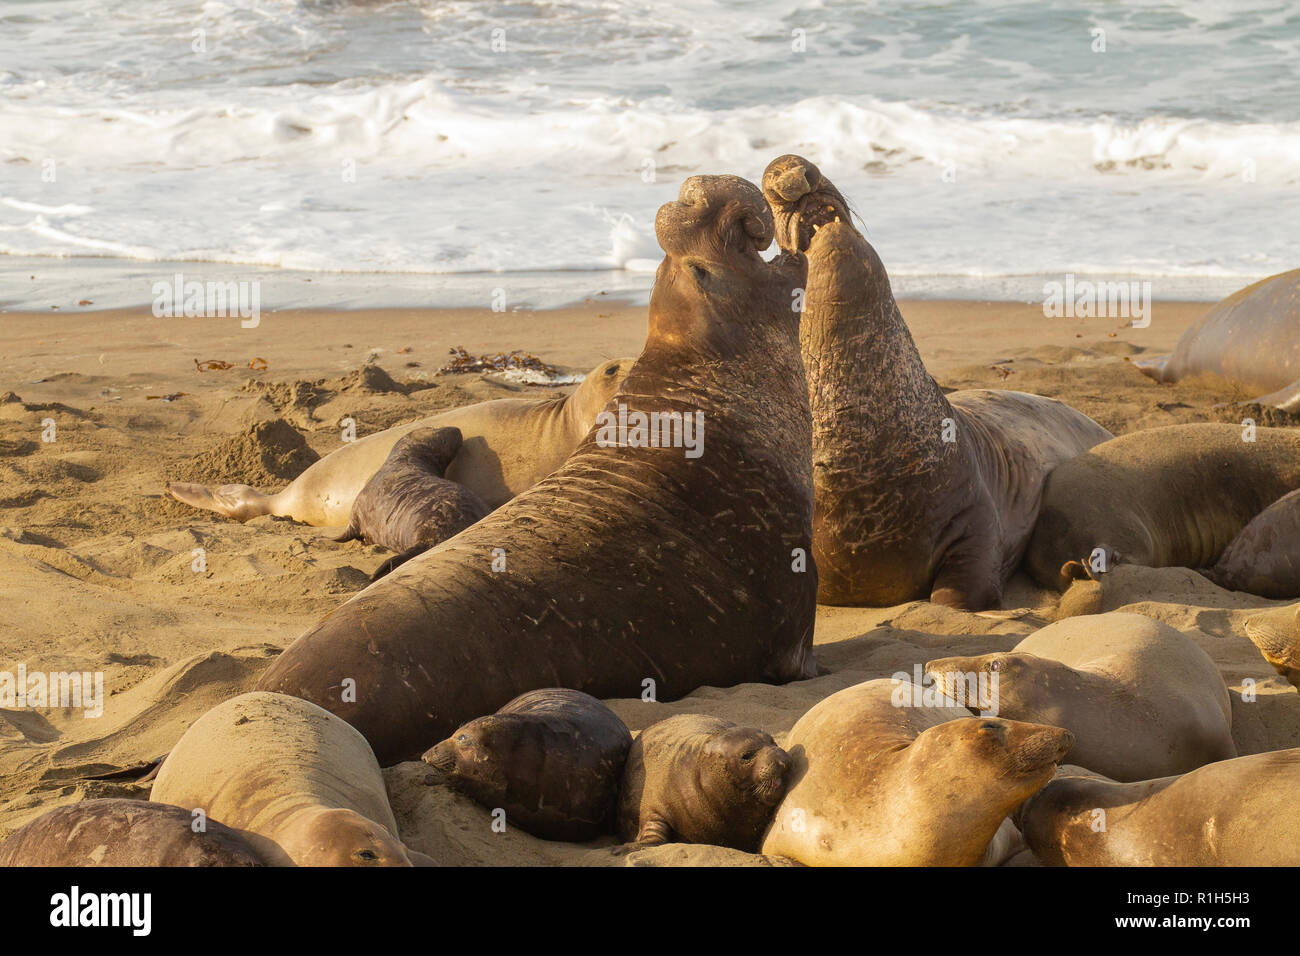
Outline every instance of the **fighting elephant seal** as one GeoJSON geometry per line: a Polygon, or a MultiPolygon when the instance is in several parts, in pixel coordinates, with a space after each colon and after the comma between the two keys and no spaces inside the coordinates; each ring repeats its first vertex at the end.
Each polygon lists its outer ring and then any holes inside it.
{"type": "Polygon", "coordinates": [[[1251,519],[1288,492],[1300,486],[1300,435],[1291,429],[1271,428],[1244,429],[1233,424],[1195,423],[1148,429],[1115,438],[1057,467],[1047,480],[1039,517],[1025,557],[1026,568],[1041,585],[1060,590],[1087,574],[1087,567],[1104,571],[1120,563],[1157,567],[1209,568],[1251,519]]]}
{"type": "Polygon", "coordinates": [[[196,809],[238,831],[269,861],[279,865],[320,866],[409,866],[413,864],[399,837],[379,767],[365,739],[343,720],[300,698],[255,691],[235,697],[206,712],[185,733],[165,759],[152,787],[151,800],[192,810],[196,809]]]}
{"type": "Polygon", "coordinates": [[[365,734],[384,764],[414,757],[459,726],[536,687],[568,686],[601,698],[641,696],[651,682],[658,700],[675,700],[702,685],[728,686],[747,681],[785,682],[812,676],[816,570],[807,557],[812,509],[811,425],[792,294],[806,274],[802,256],[760,257],[772,239],[771,213],[754,185],[732,176],[697,176],[682,184],[679,200],[659,209],[655,229],[665,253],[650,297],[648,341],[606,414],[560,470],[465,531],[414,559],[348,601],[296,641],[267,670],[259,687],[305,697],[342,716],[365,734]],[[338,687],[345,678],[355,679],[356,701],[341,701],[338,687]]]}
{"type": "Polygon", "coordinates": [[[1016,806],[1050,779],[1057,763],[1073,743],[1068,730],[996,718],[977,718],[936,694],[936,704],[927,703],[917,684],[893,679],[879,679],[852,686],[820,701],[795,724],[785,742],[792,761],[789,787],[762,842],[762,854],[788,857],[810,866],[975,866],[991,852],[1005,856],[1006,818],[1016,806]]]}
{"type": "Polygon", "coordinates": [[[467,488],[494,509],[556,470],[571,454],[620,385],[633,361],[628,358],[610,360],[594,368],[572,394],[545,400],[501,399],[453,409],[349,442],[313,464],[280,492],[267,495],[246,485],[224,485],[214,489],[195,483],[169,482],[166,489],[179,501],[242,521],[262,515],[286,516],[313,526],[341,526],[348,521],[355,498],[388,457],[397,441],[415,429],[453,427],[460,429],[465,441],[443,476],[467,488]]]}
{"type": "Polygon", "coordinates": [[[1138,614],[1112,613],[1061,620],[1028,636],[1010,652],[931,660],[924,668],[948,696],[982,712],[1015,720],[1064,727],[1074,735],[1074,745],[1063,759],[1122,781],[1143,780],[1190,771],[1207,763],[1237,756],[1231,732],[1231,706],[1227,687],[1210,657],[1189,637],[1163,623],[1138,614]],[[983,696],[971,691],[983,687],[983,696]]]}
{"type": "Polygon", "coordinates": [[[1271,609],[1253,615],[1246,620],[1244,625],[1247,636],[1271,666],[1300,691],[1300,604],[1288,607],[1271,609]]]}
{"type": "Polygon", "coordinates": [[[582,842],[612,831],[619,786],[632,737],[623,721],[600,701],[582,692],[561,688],[545,688],[520,695],[493,714],[470,721],[423,755],[424,761],[447,775],[449,782],[487,808],[505,810],[507,822],[545,839],[582,842]]]}
{"type": "Polygon", "coordinates": [[[1273,599],[1300,598],[1300,491],[1293,491],[1274,502],[1252,519],[1232,540],[1212,568],[1203,573],[1218,585],[1231,590],[1244,591],[1273,599]]]}
{"type": "Polygon", "coordinates": [[[946,394],[928,373],[893,297],[886,271],[874,249],[851,224],[847,201],[812,163],[788,154],[771,162],[763,176],[763,192],[773,209],[781,249],[807,251],[809,273],[800,332],[812,408],[815,486],[814,555],[819,571],[819,603],[886,606],[926,597],[937,603],[978,610],[998,605],[1004,584],[1017,567],[1035,522],[1044,479],[1055,465],[1113,436],[1090,418],[1055,400],[1013,391],[972,390],[946,394]]]}

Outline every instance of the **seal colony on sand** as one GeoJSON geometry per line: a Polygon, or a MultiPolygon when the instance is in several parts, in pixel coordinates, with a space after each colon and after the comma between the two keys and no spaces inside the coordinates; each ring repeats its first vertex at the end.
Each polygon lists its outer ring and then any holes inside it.
{"type": "Polygon", "coordinates": [[[1287,607],[1268,610],[1248,617],[1244,625],[1247,636],[1256,646],[1269,664],[1300,691],[1300,604],[1287,607]]]}
{"type": "Polygon", "coordinates": [[[1293,491],[1274,502],[1252,519],[1224,550],[1214,567],[1203,573],[1218,585],[1231,590],[1245,591],[1272,599],[1300,598],[1300,491],[1293,491]]]}
{"type": "Polygon", "coordinates": [[[571,395],[544,400],[501,399],[453,409],[404,425],[396,426],[348,443],[311,465],[282,491],[267,495],[246,485],[226,485],[213,489],[194,483],[168,482],[167,489],[179,501],[242,521],[262,515],[286,516],[313,526],[338,526],[347,523],[357,495],[388,457],[397,441],[415,429],[456,427],[465,440],[443,476],[469,489],[491,509],[499,506],[559,468],[590,429],[598,413],[606,406],[633,362],[622,357],[596,366],[571,395]]]}
{"type": "Polygon", "coordinates": [[[355,596],[298,639],[267,669],[259,688],[302,696],[344,717],[367,737],[383,765],[413,758],[467,720],[491,712],[522,692],[545,686],[571,687],[601,698],[639,696],[651,689],[658,700],[674,700],[702,685],[728,686],[747,681],[785,682],[815,675],[812,647],[817,571],[809,559],[812,508],[811,425],[792,294],[805,280],[803,256],[760,257],[774,236],[771,213],[754,185],[734,176],[696,176],[683,183],[679,199],[660,208],[655,230],[665,253],[652,290],[647,343],[613,401],[634,413],[703,417],[708,433],[698,458],[679,448],[605,442],[594,429],[560,470],[457,536],[422,554],[355,596]],[[340,699],[340,683],[355,680],[356,701],[340,699]]]}
{"type": "Polygon", "coordinates": [[[892,295],[888,275],[875,250],[851,224],[847,201],[810,161],[788,154],[772,161],[763,175],[763,192],[775,215],[778,242],[784,251],[807,251],[809,272],[800,336],[811,401],[815,482],[814,555],[819,571],[820,604],[886,606],[926,597],[936,603],[977,610],[998,606],[1004,584],[1018,565],[1036,520],[1044,478],[1059,463],[1113,436],[1090,418],[1055,400],[1013,391],[973,390],[946,395],[927,371],[892,295]]]}

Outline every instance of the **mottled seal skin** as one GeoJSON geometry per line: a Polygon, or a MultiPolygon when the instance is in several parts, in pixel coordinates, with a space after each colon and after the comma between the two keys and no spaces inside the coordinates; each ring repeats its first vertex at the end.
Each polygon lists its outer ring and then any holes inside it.
{"type": "Polygon", "coordinates": [[[206,820],[204,832],[194,832],[192,812],[175,806],[130,799],[92,799],[52,810],[16,830],[0,847],[0,866],[71,867],[171,867],[216,866],[247,867],[264,865],[261,857],[240,833],[213,819],[206,820]]]}
{"type": "Polygon", "coordinates": [[[377,579],[416,555],[460,532],[485,516],[490,510],[472,491],[442,477],[463,443],[459,428],[418,428],[399,440],[381,467],[370,479],[355,500],[348,525],[336,541],[359,539],[398,552],[398,556],[384,563],[371,579],[377,579]]]}
{"type": "Polygon", "coordinates": [[[1186,772],[1211,762],[1237,756],[1232,736],[1230,695],[1215,663],[1195,642],[1170,626],[1141,615],[1118,612],[1063,620],[1033,633],[1009,652],[942,658],[927,663],[925,670],[949,696],[975,709],[990,703],[989,712],[1008,719],[1064,727],[1073,733],[1075,743],[1064,759],[1122,781],[1142,780],[1186,772]],[[971,686],[993,688],[993,674],[998,679],[993,701],[976,699],[971,686]]]}
{"type": "Polygon", "coordinates": [[[632,745],[624,772],[618,812],[619,835],[626,843],[647,846],[672,842],[703,843],[754,852],[783,792],[790,758],[766,733],[709,716],[685,714],[659,721],[644,730],[632,745]]]}
{"type": "Polygon", "coordinates": [[[358,594],[298,639],[268,668],[259,687],[305,697],[347,719],[367,737],[383,765],[413,758],[469,720],[493,711],[522,692],[545,686],[571,687],[602,699],[640,696],[651,679],[659,701],[679,699],[701,685],[726,686],[753,681],[780,683],[815,675],[812,643],[817,575],[811,561],[811,425],[792,294],[805,278],[803,257],[761,258],[772,237],[771,213],[755,186],[734,176],[699,176],[684,182],[679,199],[660,208],[655,230],[666,253],[652,291],[647,342],[610,409],[704,416],[702,455],[688,458],[685,449],[612,443],[596,427],[559,471],[473,526],[421,555],[358,594]],[[340,700],[340,682],[356,680],[356,702],[340,700]]]}
{"type": "Polygon", "coordinates": [[[1019,392],[975,389],[946,395],[927,371],[894,299],[886,270],[874,249],[851,224],[848,205],[837,189],[807,160],[789,154],[772,161],[763,176],[763,189],[775,215],[778,241],[784,250],[807,250],[809,270],[800,334],[811,399],[815,479],[814,554],[819,571],[820,604],[886,606],[923,598],[951,606],[980,610],[998,605],[1005,582],[1018,566],[1036,518],[1044,478],[1055,465],[1113,436],[1094,421],[1058,401],[1019,392]]]}
{"type": "Polygon", "coordinates": [[[1300,490],[1283,496],[1251,520],[1223,551],[1214,567],[1203,573],[1220,586],[1232,590],[1244,591],[1273,599],[1287,599],[1300,598],[1300,490]]]}
{"type": "Polygon", "coordinates": [[[1300,604],[1288,607],[1271,609],[1251,616],[1245,622],[1245,632],[1270,665],[1300,691],[1300,604]]]}
{"type": "Polygon", "coordinates": [[[422,756],[424,761],[447,775],[451,784],[489,809],[504,808],[507,822],[544,839],[582,842],[612,831],[619,786],[632,737],[622,719],[597,699],[579,691],[549,687],[520,695],[493,714],[470,721],[422,756]]]}
{"type": "Polygon", "coordinates": [[[1051,778],[1054,768],[1073,743],[1071,733],[1060,728],[995,718],[971,718],[969,711],[939,697],[934,703],[916,702],[916,686],[906,681],[878,679],[849,687],[820,701],[797,722],[786,740],[792,762],[789,788],[762,842],[762,854],[787,857],[811,866],[968,866],[1001,862],[1011,843],[1005,822],[1012,810],[1051,778]]]}
{"type": "Polygon", "coordinates": [[[1260,427],[1254,430],[1254,441],[1243,441],[1244,429],[1234,424],[1196,423],[1149,429],[1114,438],[1056,468],[1047,480],[1039,517],[1025,557],[1025,567],[1042,586],[1064,590],[1072,580],[1083,578],[1097,549],[1105,554],[1106,568],[1125,563],[1156,567],[1210,568],[1249,521],[1277,499],[1300,486],[1300,434],[1290,429],[1260,427]]]}
{"type": "Polygon", "coordinates": [[[1116,782],[1076,766],[1062,766],[1057,776],[1018,810],[1016,820],[1030,849],[1044,866],[1300,866],[1300,814],[1296,814],[1296,795],[1300,790],[1300,748],[1243,756],[1210,764],[1183,775],[1129,783],[1116,782]]]}

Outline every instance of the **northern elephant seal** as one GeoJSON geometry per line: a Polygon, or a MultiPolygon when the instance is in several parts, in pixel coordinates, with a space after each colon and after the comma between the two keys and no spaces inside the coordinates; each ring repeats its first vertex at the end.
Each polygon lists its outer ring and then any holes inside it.
{"type": "Polygon", "coordinates": [[[785,740],[792,762],[789,787],[762,842],[762,852],[817,866],[973,866],[1006,852],[1006,818],[1016,806],[1050,779],[1056,765],[1073,742],[1065,729],[996,718],[977,718],[936,694],[936,703],[927,703],[918,685],[895,679],[877,679],[850,687],[820,701],[797,722],[785,740]]]}
{"type": "Polygon", "coordinates": [[[1247,592],[1273,599],[1300,598],[1300,491],[1293,491],[1274,502],[1252,519],[1232,540],[1220,556],[1214,567],[1204,572],[1212,581],[1227,589],[1247,592]]]}
{"type": "Polygon", "coordinates": [[[214,818],[239,831],[269,861],[280,865],[319,866],[411,866],[411,858],[401,843],[378,764],[363,737],[341,719],[300,698],[254,691],[229,700],[203,714],[185,733],[165,759],[152,787],[151,800],[192,810],[201,808],[210,820],[214,818]]]}
{"type": "Polygon", "coordinates": [[[620,837],[627,843],[643,846],[672,842],[703,843],[754,852],[784,790],[790,757],[764,732],[705,715],[685,714],[664,719],[643,730],[631,747],[623,777],[618,814],[620,837]]]}
{"type": "Polygon", "coordinates": [[[559,471],[455,537],[422,554],[354,597],[297,640],[267,670],[259,687],[306,697],[342,716],[363,732],[384,764],[415,757],[463,723],[537,687],[565,686],[604,698],[640,696],[652,683],[657,700],[675,700],[702,685],[728,686],[747,681],[785,682],[815,675],[812,646],[817,572],[808,557],[812,508],[811,425],[792,294],[806,273],[802,256],[760,257],[772,239],[771,213],[754,185],[733,176],[699,176],[684,182],[679,199],[660,208],[655,227],[665,253],[650,299],[648,341],[606,414],[559,471]],[[356,680],[356,702],[340,700],[338,688],[346,677],[356,680]]]}
{"type": "Polygon", "coordinates": [[[1247,636],[1271,665],[1294,686],[1300,691],[1300,604],[1288,607],[1271,609],[1253,615],[1246,620],[1244,625],[1247,636]]]}
{"type": "Polygon", "coordinates": [[[780,248],[807,251],[809,272],[800,335],[811,398],[815,480],[814,555],[819,571],[819,603],[886,606],[921,598],[976,611],[998,605],[1005,582],[1018,566],[1036,518],[1044,479],[1055,465],[1113,436],[1090,418],[1055,400],[1013,391],[973,390],[945,394],[926,369],[894,299],[886,270],[873,248],[851,224],[848,205],[837,189],[807,160],[789,154],[772,161],[763,175],[763,190],[774,212],[780,248]]]}
{"type": "Polygon", "coordinates": [[[262,515],[286,516],[314,526],[339,526],[348,522],[354,499],[387,458],[398,440],[417,428],[457,427],[465,439],[444,477],[467,488],[494,509],[556,470],[571,454],[619,386],[633,362],[628,358],[610,360],[594,368],[572,394],[545,400],[501,399],[457,408],[360,438],[343,446],[314,463],[279,493],[265,494],[246,485],[234,484],[211,488],[196,483],[169,482],[166,489],[179,501],[242,521],[262,515]]]}
{"type": "Polygon", "coordinates": [[[929,662],[924,670],[951,697],[985,714],[1066,728],[1074,735],[1074,745],[1064,759],[1121,781],[1144,780],[1183,772],[1237,755],[1231,731],[1231,707],[1228,690],[1214,662],[1195,642],[1170,626],[1142,615],[1117,612],[1058,621],[1028,636],[1009,652],[943,658],[929,662]]]}
{"type": "Polygon", "coordinates": [[[584,693],[562,688],[546,688],[522,694],[491,715],[472,720],[424,754],[422,760],[446,774],[451,784],[489,809],[503,808],[508,822],[544,839],[581,842],[612,832],[620,782],[632,737],[623,721],[600,701],[584,693]]]}

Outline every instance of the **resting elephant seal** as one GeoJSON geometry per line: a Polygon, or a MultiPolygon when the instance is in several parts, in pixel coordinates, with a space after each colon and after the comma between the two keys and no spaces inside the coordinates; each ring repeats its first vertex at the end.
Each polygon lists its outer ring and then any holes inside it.
{"type": "Polygon", "coordinates": [[[1117,782],[1075,766],[1066,766],[1015,814],[1027,845],[1045,866],[1300,866],[1300,815],[1295,812],[1296,793],[1300,791],[1300,748],[1254,754],[1213,763],[1183,775],[1129,783],[1117,782]]]}
{"type": "Polygon", "coordinates": [[[1056,765],[1073,743],[1068,730],[1002,719],[970,717],[967,710],[940,699],[933,705],[920,698],[918,684],[880,678],[850,687],[820,701],[797,722],[785,741],[792,763],[789,788],[762,843],[762,854],[783,856],[815,866],[975,866],[991,852],[1006,856],[1004,821],[1016,806],[1050,779],[1056,765]]]}
{"type": "Polygon", "coordinates": [[[240,695],[209,710],[192,725],[166,757],[152,787],[151,800],[192,810],[202,808],[209,820],[216,819],[241,832],[266,860],[276,865],[323,866],[411,866],[411,860],[400,841],[380,770],[366,741],[344,721],[306,701],[284,695],[257,692],[240,695]]]}
{"type": "Polygon", "coordinates": [[[660,208],[655,227],[665,254],[651,295],[647,344],[601,421],[557,472],[460,534],[424,553],[358,594],[297,640],[266,671],[260,688],[303,696],[339,714],[364,733],[384,765],[414,757],[464,723],[536,687],[565,686],[605,698],[639,696],[651,685],[658,700],[678,699],[701,685],[728,686],[747,681],[785,682],[815,675],[812,646],[817,572],[808,558],[812,507],[811,426],[792,292],[805,278],[802,256],[760,257],[773,238],[771,214],[755,186],[734,176],[698,176],[684,182],[679,199],[660,208]],[[355,679],[356,702],[340,700],[340,682],[355,679]]]}
{"type": "Polygon", "coordinates": [[[1085,565],[1105,571],[1121,562],[1151,567],[1210,568],[1248,522],[1284,494],[1300,486],[1300,434],[1287,428],[1255,428],[1252,441],[1242,440],[1249,432],[1233,424],[1195,423],[1144,430],[1110,440],[1058,467],[1048,478],[1037,523],[1026,554],[1026,568],[1041,585],[1062,590],[1073,580],[1086,576],[1085,565]]]}
{"type": "Polygon", "coordinates": [[[809,272],[800,335],[811,398],[815,480],[814,555],[819,570],[820,604],[887,606],[927,597],[937,603],[978,610],[999,605],[1003,585],[1018,566],[1037,514],[1044,479],[1054,466],[1112,436],[1084,415],[1055,400],[1013,391],[974,390],[945,394],[927,371],[894,299],[886,271],[874,249],[850,223],[849,207],[840,192],[807,160],[789,154],[772,161],[763,175],[763,189],[776,217],[777,238],[783,250],[807,250],[809,272]]]}
{"type": "Polygon", "coordinates": [[[1288,607],[1271,609],[1251,616],[1245,622],[1245,632],[1271,666],[1300,691],[1300,604],[1288,607]]]}
{"type": "Polygon", "coordinates": [[[417,428],[457,427],[465,441],[444,476],[470,490],[490,508],[496,508],[554,471],[567,459],[621,383],[633,361],[623,357],[596,366],[571,395],[544,400],[501,399],[450,410],[408,424],[396,426],[348,443],[311,465],[282,491],[267,495],[246,485],[226,485],[213,489],[194,483],[169,482],[166,488],[179,501],[242,521],[266,514],[289,517],[313,526],[338,526],[347,523],[356,496],[385,461],[399,439],[417,428]]]}
{"type": "Polygon", "coordinates": [[[92,799],[54,809],[19,828],[0,846],[0,867],[22,866],[53,867],[175,867],[204,866],[262,866],[263,860],[241,834],[217,821],[208,819],[201,832],[195,832],[192,812],[179,807],[131,799],[92,799]]]}
{"type": "Polygon", "coordinates": [[[1141,615],[1118,612],[1063,620],[1034,632],[1009,652],[938,659],[927,664],[925,669],[947,696],[989,715],[1067,728],[1074,736],[1074,744],[1064,759],[1121,781],[1142,780],[1190,771],[1204,764],[1237,756],[1231,732],[1231,707],[1227,687],[1210,657],[1188,637],[1168,625],[1141,615]]]}
{"type": "Polygon", "coordinates": [[[582,692],[560,688],[547,688],[520,695],[493,714],[470,721],[423,755],[424,761],[447,775],[451,784],[489,809],[504,808],[507,821],[543,839],[582,842],[612,831],[619,786],[632,737],[622,720],[598,700],[582,692]]]}
{"type": "Polygon", "coordinates": [[[1300,490],[1287,494],[1266,508],[1250,521],[1223,551],[1214,567],[1203,573],[1220,586],[1232,590],[1244,591],[1273,599],[1300,598],[1300,490]]]}

